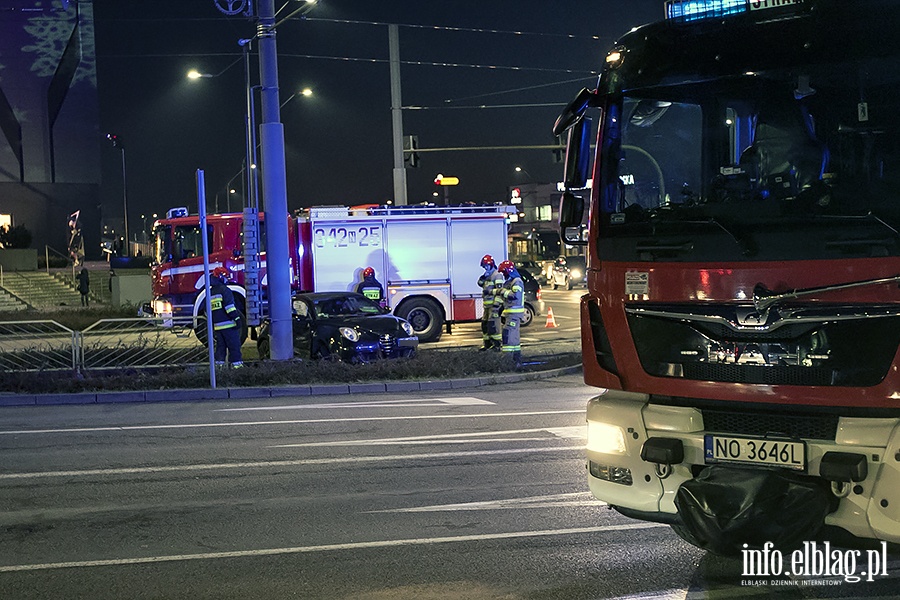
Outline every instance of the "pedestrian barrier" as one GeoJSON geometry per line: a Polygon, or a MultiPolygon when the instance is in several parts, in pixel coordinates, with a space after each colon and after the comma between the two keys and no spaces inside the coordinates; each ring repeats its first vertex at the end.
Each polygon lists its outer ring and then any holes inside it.
{"type": "Polygon", "coordinates": [[[81,367],[90,370],[135,367],[156,367],[176,364],[182,365],[208,363],[208,350],[190,332],[163,327],[163,319],[150,318],[102,319],[80,332],[81,367]]]}
{"type": "Polygon", "coordinates": [[[37,371],[72,370],[77,363],[77,333],[54,321],[48,320],[24,321],[0,322],[0,371],[37,371]]]}
{"type": "Polygon", "coordinates": [[[91,325],[81,332],[73,331],[53,321],[30,321],[0,322],[0,371],[17,372],[32,371],[95,370],[176,365],[204,364],[208,362],[208,350],[187,330],[164,328],[162,319],[146,318],[104,319],[91,325]]]}
{"type": "Polygon", "coordinates": [[[548,307],[547,319],[545,327],[548,328],[554,328],[558,327],[558,325],[553,314],[552,307],[548,307]]]}

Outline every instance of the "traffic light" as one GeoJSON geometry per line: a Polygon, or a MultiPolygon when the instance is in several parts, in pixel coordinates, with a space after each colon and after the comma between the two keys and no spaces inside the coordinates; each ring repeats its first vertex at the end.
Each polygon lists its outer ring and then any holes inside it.
{"type": "Polygon", "coordinates": [[[404,162],[408,167],[415,168],[419,167],[419,156],[416,151],[418,148],[418,136],[410,135],[404,137],[404,162]]]}
{"type": "Polygon", "coordinates": [[[106,136],[111,143],[114,148],[124,148],[122,141],[114,134],[109,133],[106,136]]]}

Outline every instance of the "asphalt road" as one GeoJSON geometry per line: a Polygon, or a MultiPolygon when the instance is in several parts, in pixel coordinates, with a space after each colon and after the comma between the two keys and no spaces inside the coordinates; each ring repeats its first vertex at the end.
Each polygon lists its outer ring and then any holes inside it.
{"type": "Polygon", "coordinates": [[[763,588],[742,584],[741,562],[708,556],[682,542],[666,527],[626,519],[594,500],[586,490],[583,458],[585,401],[596,392],[583,385],[578,375],[558,379],[434,393],[288,398],[219,402],[2,408],[0,412],[0,597],[12,599],[369,599],[573,600],[607,598],[760,598],[773,591],[786,598],[853,597],[896,598],[896,578],[832,587],[763,588]]]}

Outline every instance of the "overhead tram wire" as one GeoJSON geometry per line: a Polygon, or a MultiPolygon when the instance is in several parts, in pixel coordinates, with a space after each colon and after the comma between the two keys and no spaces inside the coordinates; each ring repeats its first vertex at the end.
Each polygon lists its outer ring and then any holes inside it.
{"type": "Polygon", "coordinates": [[[290,19],[303,21],[378,26],[396,25],[403,28],[473,33],[484,33],[523,36],[548,37],[571,39],[584,39],[596,41],[614,41],[616,38],[591,35],[586,35],[540,32],[515,31],[481,28],[473,28],[433,25],[422,25],[346,19],[333,19],[318,17],[307,17],[299,19],[290,19]]]}

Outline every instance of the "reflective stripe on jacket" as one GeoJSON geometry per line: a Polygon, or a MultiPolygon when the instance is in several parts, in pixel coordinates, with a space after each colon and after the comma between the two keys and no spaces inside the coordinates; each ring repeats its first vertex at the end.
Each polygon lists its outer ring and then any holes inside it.
{"type": "Polygon", "coordinates": [[[524,286],[522,280],[518,276],[506,281],[500,294],[503,300],[503,305],[502,316],[509,316],[511,317],[520,315],[524,313],[524,286]]]}
{"type": "Polygon", "coordinates": [[[234,297],[232,291],[226,286],[222,284],[212,284],[210,292],[210,297],[212,313],[213,326],[215,330],[227,329],[238,325],[237,321],[241,316],[234,303],[234,297]]]}

